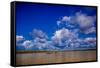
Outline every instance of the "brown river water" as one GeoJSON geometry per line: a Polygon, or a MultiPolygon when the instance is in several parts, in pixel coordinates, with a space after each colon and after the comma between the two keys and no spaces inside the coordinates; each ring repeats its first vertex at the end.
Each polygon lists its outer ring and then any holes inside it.
{"type": "Polygon", "coordinates": [[[94,50],[89,50],[85,51],[63,51],[53,52],[53,51],[49,53],[50,52],[38,52],[24,53],[16,53],[16,65],[25,65],[38,64],[42,64],[55,63],[59,63],[70,62],[74,62],[89,61],[95,61],[96,59],[96,51],[94,50]]]}

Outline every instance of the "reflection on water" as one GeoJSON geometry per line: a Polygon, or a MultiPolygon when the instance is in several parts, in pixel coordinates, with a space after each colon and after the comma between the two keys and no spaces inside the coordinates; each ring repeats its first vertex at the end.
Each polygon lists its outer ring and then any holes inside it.
{"type": "Polygon", "coordinates": [[[18,54],[17,52],[16,59],[16,64],[18,65],[22,65],[37,64],[41,64],[56,63],[70,62],[74,62],[87,61],[95,61],[96,59],[96,51],[94,50],[91,50],[87,51],[69,51],[55,52],[48,53],[46,52],[38,52],[34,53],[36,52],[30,53],[22,53],[24,54],[20,53],[18,54]]]}

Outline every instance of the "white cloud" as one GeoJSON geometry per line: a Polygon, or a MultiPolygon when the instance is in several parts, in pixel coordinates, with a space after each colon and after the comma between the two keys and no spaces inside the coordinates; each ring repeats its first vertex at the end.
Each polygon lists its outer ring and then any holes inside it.
{"type": "Polygon", "coordinates": [[[23,36],[16,35],[16,46],[22,46],[22,44],[24,41],[25,40],[23,36]]]}
{"type": "Polygon", "coordinates": [[[25,40],[23,36],[18,36],[17,34],[16,39],[17,43],[19,41],[24,41],[20,43],[18,43],[18,45],[22,45],[23,46],[27,49],[33,49],[31,48],[39,50],[46,50],[44,49],[49,50],[60,50],[64,49],[59,47],[59,46],[63,46],[64,48],[65,49],[72,48],[76,47],[75,48],[82,46],[85,46],[83,45],[87,46],[96,45],[96,38],[91,38],[91,37],[83,39],[80,39],[78,36],[79,31],[84,32],[86,34],[92,33],[96,32],[96,29],[94,25],[96,20],[95,16],[89,16],[80,12],[77,12],[76,15],[72,16],[66,16],[62,17],[62,19],[58,21],[57,20],[57,25],[59,26],[63,25],[67,27],[62,27],[62,28],[56,31],[55,30],[54,36],[52,36],[50,41],[48,41],[48,37],[45,32],[44,32],[41,30],[37,29],[33,29],[33,32],[32,30],[31,34],[33,38],[33,40],[25,40]],[[79,27],[76,28],[75,27],[78,25],[79,27]],[[68,29],[70,28],[75,28],[75,29],[68,29]],[[83,29],[85,30],[80,30],[83,29]]]}
{"type": "Polygon", "coordinates": [[[42,50],[47,48],[48,44],[48,37],[45,32],[41,31],[43,30],[33,29],[32,33],[31,33],[33,37],[33,44],[34,42],[33,48],[35,48],[39,50],[42,50]]]}
{"type": "Polygon", "coordinates": [[[84,38],[84,43],[88,44],[87,45],[87,46],[92,47],[96,47],[96,38],[89,37],[85,39],[84,38]]]}
{"type": "Polygon", "coordinates": [[[29,45],[33,42],[31,41],[28,40],[24,41],[23,45],[25,46],[28,45],[29,45]]]}
{"type": "Polygon", "coordinates": [[[69,34],[69,30],[64,28],[55,32],[55,38],[56,36],[59,40],[60,39],[64,36],[67,36],[69,34]]]}
{"type": "Polygon", "coordinates": [[[55,32],[53,37],[52,38],[53,42],[57,44],[61,44],[61,40],[62,38],[66,38],[69,34],[69,30],[64,28],[55,32]]]}
{"type": "Polygon", "coordinates": [[[95,21],[96,21],[96,16],[89,16],[89,15],[87,15],[85,13],[81,13],[81,12],[76,12],[74,16],[63,16],[61,20],[57,21],[57,25],[62,28],[64,27],[69,29],[69,28],[76,28],[77,27],[79,29],[83,31],[83,28],[84,30],[90,29],[90,30],[87,31],[84,31],[87,34],[87,33],[92,33],[92,32],[95,32],[94,25],[95,25],[95,21]],[[91,28],[93,28],[91,29],[91,28]]]}
{"type": "Polygon", "coordinates": [[[70,16],[63,16],[62,19],[57,21],[57,23],[58,27],[62,27],[63,25],[63,27],[74,28],[76,26],[72,24],[74,24],[73,21],[74,20],[72,15],[72,17],[70,16]]]}
{"type": "Polygon", "coordinates": [[[72,32],[66,28],[63,28],[55,32],[54,37],[59,38],[57,39],[68,38],[75,38],[76,35],[72,32]]]}
{"type": "Polygon", "coordinates": [[[45,38],[40,38],[36,37],[34,40],[34,42],[39,42],[44,43],[48,40],[45,38]]]}
{"type": "Polygon", "coordinates": [[[60,50],[61,48],[55,46],[55,45],[52,41],[48,41],[47,50],[60,50]]]}
{"type": "Polygon", "coordinates": [[[93,26],[95,21],[96,21],[95,18],[95,16],[89,16],[85,14],[83,14],[79,12],[77,12],[75,18],[76,16],[76,22],[79,24],[80,28],[88,28],[93,26]]]}
{"type": "Polygon", "coordinates": [[[74,43],[70,43],[70,47],[72,48],[73,47],[79,47],[80,45],[80,43],[78,42],[74,43]]]}
{"type": "Polygon", "coordinates": [[[57,21],[57,22],[58,27],[60,24],[65,23],[65,24],[70,22],[71,21],[71,17],[65,16],[63,16],[61,20],[57,21]]]}
{"type": "Polygon", "coordinates": [[[62,46],[69,45],[66,43],[68,43],[72,40],[78,38],[76,37],[78,36],[69,30],[65,28],[63,28],[55,32],[54,36],[52,37],[52,41],[54,44],[58,44],[58,46],[62,46]]]}
{"type": "Polygon", "coordinates": [[[34,42],[34,47],[39,50],[41,50],[46,49],[48,45],[48,41],[43,42],[37,41],[34,42]]]}
{"type": "Polygon", "coordinates": [[[30,48],[34,45],[32,45],[32,41],[28,40],[25,40],[22,44],[26,49],[30,48]]]}
{"type": "Polygon", "coordinates": [[[83,41],[92,43],[96,42],[96,38],[89,37],[87,38],[83,41]]]}
{"type": "Polygon", "coordinates": [[[62,22],[63,21],[69,22],[71,19],[71,17],[65,16],[62,18],[62,22]]]}
{"type": "Polygon", "coordinates": [[[45,32],[44,32],[41,30],[37,29],[33,29],[32,33],[31,34],[35,39],[35,37],[44,38],[48,38],[48,37],[45,32]]]}
{"type": "Polygon", "coordinates": [[[84,33],[86,34],[95,33],[96,32],[96,28],[95,27],[91,27],[91,28],[85,30],[84,33]]]}
{"type": "Polygon", "coordinates": [[[24,37],[22,36],[17,35],[16,37],[16,41],[19,42],[24,40],[24,37]]]}
{"type": "Polygon", "coordinates": [[[59,27],[60,23],[63,23],[61,21],[57,21],[57,24],[59,27]]]}

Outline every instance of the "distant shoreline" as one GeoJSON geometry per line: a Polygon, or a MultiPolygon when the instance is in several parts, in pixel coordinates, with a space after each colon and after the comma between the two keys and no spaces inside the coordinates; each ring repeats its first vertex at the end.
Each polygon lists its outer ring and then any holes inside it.
{"type": "Polygon", "coordinates": [[[58,50],[60,51],[56,50],[53,51],[49,50],[41,50],[35,51],[37,50],[33,51],[28,51],[30,50],[26,51],[22,50],[18,51],[16,51],[16,54],[22,54],[26,53],[24,54],[29,53],[45,53],[43,52],[48,53],[52,53],[56,52],[54,53],[59,52],[65,52],[78,51],[96,51],[96,49],[91,49],[87,50],[58,50]]]}

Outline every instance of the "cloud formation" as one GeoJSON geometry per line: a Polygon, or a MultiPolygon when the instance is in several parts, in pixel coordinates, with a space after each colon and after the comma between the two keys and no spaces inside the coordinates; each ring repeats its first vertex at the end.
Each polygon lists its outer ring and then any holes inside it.
{"type": "Polygon", "coordinates": [[[46,33],[39,29],[33,29],[33,32],[32,30],[31,34],[34,39],[35,37],[42,38],[48,38],[48,35],[47,37],[46,33]]]}
{"type": "Polygon", "coordinates": [[[24,37],[22,36],[17,35],[16,37],[16,41],[19,42],[24,40],[24,37]]]}
{"type": "Polygon", "coordinates": [[[88,29],[83,31],[85,34],[96,33],[96,28],[94,27],[90,27],[92,28],[88,28],[88,29]]]}
{"type": "Polygon", "coordinates": [[[90,45],[96,45],[96,38],[92,38],[91,37],[87,38],[83,41],[90,45]]]}
{"type": "Polygon", "coordinates": [[[48,37],[48,35],[43,31],[39,29],[33,29],[31,33],[31,35],[33,39],[31,40],[24,40],[26,39],[22,36],[17,35],[16,38],[16,45],[20,45],[21,46],[26,50],[69,50],[82,49],[86,48],[84,49],[88,48],[87,49],[95,47],[94,48],[96,47],[96,37],[86,37],[82,38],[80,37],[80,33],[84,33],[85,35],[93,33],[96,33],[96,29],[95,24],[96,20],[96,16],[89,16],[86,14],[80,12],[76,12],[74,16],[63,16],[62,19],[57,21],[57,24],[59,28],[55,31],[53,36],[48,37]]]}
{"type": "Polygon", "coordinates": [[[54,44],[57,44],[58,46],[66,46],[66,43],[68,45],[69,42],[72,41],[72,40],[77,38],[77,35],[75,35],[76,34],[65,28],[62,28],[62,29],[56,31],[54,34],[54,36],[52,37],[52,40],[54,44]],[[64,42],[65,44],[63,44],[64,42]],[[68,42],[68,41],[70,41],[68,42]]]}
{"type": "Polygon", "coordinates": [[[58,27],[63,28],[64,27],[70,29],[75,28],[73,29],[77,28],[81,30],[80,31],[86,34],[92,33],[96,32],[96,30],[94,26],[96,21],[96,16],[89,16],[86,14],[84,13],[78,12],[73,16],[63,16],[62,19],[57,21],[57,23],[58,27]]]}
{"type": "Polygon", "coordinates": [[[76,22],[79,24],[80,28],[88,28],[93,26],[95,21],[96,21],[95,18],[95,16],[89,16],[85,14],[80,13],[82,12],[77,12],[76,15],[76,22]]]}
{"type": "Polygon", "coordinates": [[[32,33],[33,39],[33,44],[34,42],[33,48],[36,48],[38,50],[42,50],[47,48],[48,42],[48,37],[45,32],[41,31],[43,30],[33,29],[32,33]]]}
{"type": "Polygon", "coordinates": [[[32,47],[33,45],[32,46],[32,41],[28,40],[26,40],[21,44],[26,48],[24,49],[28,49],[32,47]]]}

